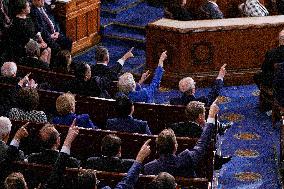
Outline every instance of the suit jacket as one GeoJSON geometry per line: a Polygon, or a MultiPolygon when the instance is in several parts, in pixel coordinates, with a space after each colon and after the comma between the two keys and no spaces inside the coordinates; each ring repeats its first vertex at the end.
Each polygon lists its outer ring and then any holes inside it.
{"type": "Polygon", "coordinates": [[[112,66],[108,66],[101,64],[96,64],[91,66],[91,68],[92,76],[96,76],[104,78],[112,82],[113,81],[117,81],[118,79],[118,75],[122,68],[122,65],[117,62],[112,66]]]}
{"type": "Polygon", "coordinates": [[[87,159],[86,167],[89,169],[93,169],[102,171],[115,172],[127,172],[134,162],[134,160],[130,159],[122,159],[118,157],[110,157],[102,156],[100,157],[91,157],[87,159]]]}
{"type": "MultiPolygon", "coordinates": [[[[45,149],[41,152],[37,153],[33,153],[29,155],[27,159],[29,163],[35,163],[40,164],[51,165],[55,164],[56,161],[59,155],[59,152],[54,150],[46,149],[45,149]]],[[[66,164],[67,167],[72,167],[76,168],[80,166],[80,161],[75,158],[71,157],[70,157],[65,161],[67,161],[66,164]]]]}
{"type": "Polygon", "coordinates": [[[170,104],[175,105],[184,105],[186,106],[189,102],[194,101],[199,101],[205,103],[205,106],[209,107],[215,100],[219,95],[223,86],[223,80],[219,79],[218,79],[216,80],[215,81],[213,87],[212,86],[211,90],[207,96],[196,97],[193,95],[188,95],[184,93],[183,93],[181,97],[175,98],[170,99],[170,104]]]}
{"type": "Polygon", "coordinates": [[[9,145],[11,146],[6,145],[3,141],[0,140],[0,162],[1,162],[8,159],[12,161],[16,160],[17,161],[24,160],[24,153],[22,151],[18,150],[13,146],[9,145]]]}
{"type": "Polygon", "coordinates": [[[278,70],[275,70],[274,78],[273,82],[274,96],[281,107],[284,107],[284,63],[280,63],[282,64],[278,64],[277,69],[278,70]]]}
{"type": "Polygon", "coordinates": [[[36,29],[32,19],[30,17],[24,18],[26,19],[16,17],[13,19],[13,23],[12,25],[9,29],[9,51],[12,51],[9,53],[13,53],[10,56],[17,58],[20,58],[26,55],[25,50],[25,46],[29,41],[31,39],[35,39],[33,40],[37,41],[37,39],[36,35],[38,30],[36,29]]]}
{"type": "Polygon", "coordinates": [[[224,18],[223,14],[219,8],[218,5],[212,2],[208,1],[208,2],[204,4],[201,8],[201,10],[204,14],[204,17],[201,19],[220,19],[224,18]]]}
{"type": "MultiPolygon", "coordinates": [[[[57,160],[53,170],[48,180],[43,186],[44,189],[55,189],[60,188],[63,186],[65,188],[71,188],[71,186],[64,186],[63,180],[64,172],[65,169],[68,161],[69,156],[66,154],[61,152],[57,160]]],[[[131,167],[127,173],[127,174],[122,180],[122,181],[117,184],[114,189],[133,189],[139,177],[139,174],[143,167],[143,164],[140,163],[136,161],[135,160],[133,164],[131,167]]],[[[101,189],[112,189],[108,186],[102,186],[101,189]]],[[[73,182],[68,182],[70,183],[65,183],[68,184],[73,184],[73,182]]],[[[76,188],[76,187],[72,185],[72,188],[76,188]]]]}
{"type": "Polygon", "coordinates": [[[261,75],[261,83],[265,85],[271,86],[274,74],[274,64],[276,63],[280,63],[284,62],[284,45],[281,45],[277,47],[268,51],[265,56],[265,59],[262,65],[261,70],[262,70],[261,75]]]}
{"type": "Polygon", "coordinates": [[[10,109],[17,106],[17,102],[16,97],[18,92],[19,86],[18,88],[18,83],[20,79],[16,77],[6,77],[0,76],[0,83],[10,84],[16,86],[13,88],[5,89],[1,89],[0,98],[0,104],[1,102],[0,111],[0,115],[7,116],[9,116],[9,113],[10,109]]]}
{"type": "Polygon", "coordinates": [[[123,117],[111,119],[108,119],[106,125],[106,129],[111,130],[123,132],[135,133],[146,134],[151,135],[151,132],[148,126],[147,121],[138,120],[133,118],[132,116],[130,116],[123,118],[123,117]]]}
{"type": "Polygon", "coordinates": [[[98,128],[90,119],[88,114],[85,114],[77,115],[74,113],[69,113],[69,114],[62,116],[58,116],[53,118],[52,122],[53,124],[57,124],[71,126],[72,123],[75,118],[76,118],[76,124],[80,127],[96,129],[98,129],[98,128]]]}
{"type": "Polygon", "coordinates": [[[30,67],[37,68],[45,70],[49,70],[49,64],[47,62],[43,62],[43,61],[37,58],[31,57],[25,56],[27,57],[22,57],[19,62],[19,65],[27,66],[30,67]]]}
{"type": "Polygon", "coordinates": [[[20,161],[24,160],[24,155],[22,151],[18,150],[18,148],[14,146],[10,145],[9,146],[4,143],[4,142],[0,140],[0,171],[1,169],[0,176],[0,187],[1,189],[4,188],[4,184],[2,183],[7,176],[12,172],[14,171],[12,167],[11,166],[11,162],[16,161],[20,161]]]}
{"type": "Polygon", "coordinates": [[[196,145],[193,149],[187,149],[177,155],[173,154],[164,155],[160,155],[159,159],[154,160],[144,165],[144,173],[148,175],[156,175],[160,173],[161,172],[167,172],[174,176],[196,177],[195,170],[194,172],[195,168],[198,164],[199,160],[201,160],[206,153],[209,144],[212,138],[215,134],[216,126],[215,124],[207,124],[201,136],[196,145]]]}
{"type": "Polygon", "coordinates": [[[54,17],[52,15],[49,11],[49,10],[44,8],[46,13],[53,24],[56,32],[60,32],[60,34],[57,40],[53,40],[50,35],[54,33],[50,30],[49,24],[45,18],[43,14],[38,8],[33,5],[31,7],[30,17],[31,16],[35,25],[36,31],[40,31],[42,37],[47,44],[52,50],[54,53],[55,54],[61,49],[66,49],[70,51],[71,51],[72,45],[72,40],[68,38],[63,34],[60,31],[60,29],[58,25],[55,21],[54,17]]]}
{"type": "Polygon", "coordinates": [[[181,137],[199,138],[201,135],[203,131],[202,127],[200,127],[197,123],[187,121],[189,122],[181,122],[172,124],[168,127],[170,128],[174,131],[176,136],[181,137]]]}
{"type": "MultiPolygon", "coordinates": [[[[43,38],[46,43],[48,44],[53,42],[53,39],[51,39],[51,34],[53,33],[50,28],[48,23],[44,17],[43,15],[38,8],[33,5],[31,7],[30,15],[33,20],[34,23],[37,31],[40,31],[43,38]]],[[[55,27],[57,26],[54,22],[53,24],[54,26],[56,31],[59,31],[59,28],[55,27]]],[[[46,9],[46,13],[48,14],[48,12],[46,9]]],[[[52,21],[51,17],[50,20],[52,21]]]]}
{"type": "Polygon", "coordinates": [[[65,91],[65,92],[69,91],[75,94],[86,96],[100,97],[103,92],[104,83],[105,82],[99,79],[101,78],[96,77],[92,77],[89,81],[85,81],[80,79],[75,79],[66,84],[66,83],[61,86],[59,90],[60,91],[65,91]]]}
{"type": "Polygon", "coordinates": [[[165,13],[165,17],[171,19],[185,21],[193,20],[194,18],[193,14],[192,13],[190,10],[184,7],[180,6],[168,6],[170,7],[166,7],[164,11],[165,13]]]}

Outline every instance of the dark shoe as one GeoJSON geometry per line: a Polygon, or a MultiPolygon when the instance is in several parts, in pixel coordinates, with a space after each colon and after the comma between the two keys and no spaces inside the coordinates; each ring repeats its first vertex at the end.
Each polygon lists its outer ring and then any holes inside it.
{"type": "Polygon", "coordinates": [[[233,123],[231,122],[225,124],[224,123],[220,123],[218,129],[219,136],[220,135],[224,135],[227,130],[232,127],[233,123]]]}
{"type": "Polygon", "coordinates": [[[214,170],[218,170],[222,168],[222,165],[227,163],[231,160],[232,156],[223,156],[215,155],[214,170]]]}

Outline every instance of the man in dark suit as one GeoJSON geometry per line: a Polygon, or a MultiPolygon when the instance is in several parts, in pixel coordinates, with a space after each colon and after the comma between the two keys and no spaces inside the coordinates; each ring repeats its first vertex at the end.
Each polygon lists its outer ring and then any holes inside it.
{"type": "Polygon", "coordinates": [[[106,90],[105,91],[106,81],[102,78],[95,76],[92,77],[92,73],[90,65],[84,62],[78,62],[75,66],[75,79],[66,84],[67,83],[62,83],[62,85],[59,90],[62,90],[66,92],[70,91],[74,94],[77,94],[87,96],[101,97],[105,98],[109,97],[109,96],[106,90]]]}
{"type": "MultiPolygon", "coordinates": [[[[47,124],[40,130],[39,134],[42,144],[43,149],[42,152],[30,154],[27,159],[29,163],[34,163],[50,165],[54,164],[57,159],[59,154],[58,149],[60,145],[60,135],[53,125],[49,124],[47,124]]],[[[70,157],[67,162],[67,167],[79,167],[80,163],[80,161],[72,157],[70,157]]],[[[76,124],[73,121],[72,125],[76,124]]]]}
{"type": "Polygon", "coordinates": [[[32,18],[34,23],[37,30],[41,32],[41,35],[44,40],[51,49],[55,56],[60,50],[67,50],[71,51],[72,47],[72,40],[71,40],[64,35],[64,34],[60,32],[60,28],[58,26],[54,21],[54,19],[52,15],[48,10],[44,8],[44,0],[32,0],[32,3],[30,15],[32,18]]]}
{"type": "Polygon", "coordinates": [[[186,106],[185,113],[188,121],[184,122],[175,123],[169,126],[174,131],[176,136],[181,137],[199,138],[201,135],[203,131],[203,127],[205,126],[204,117],[202,116],[205,116],[205,110],[204,103],[197,101],[192,101],[186,106]]]}
{"type": "Polygon", "coordinates": [[[18,149],[21,141],[24,138],[28,136],[28,131],[27,133],[26,127],[28,123],[19,128],[9,145],[6,144],[8,140],[10,133],[11,127],[12,125],[10,120],[6,117],[0,117],[0,168],[1,172],[0,177],[0,188],[2,188],[2,182],[6,176],[10,173],[11,163],[11,162],[16,161],[20,161],[24,160],[24,153],[18,149]]]}
{"type": "MultiPolygon", "coordinates": [[[[187,149],[180,153],[176,155],[177,148],[178,146],[175,134],[172,129],[166,129],[161,132],[158,136],[156,142],[157,150],[159,154],[159,159],[154,160],[148,163],[144,167],[144,173],[150,175],[156,175],[162,172],[167,172],[174,176],[196,177],[195,168],[206,153],[209,144],[211,140],[215,135],[216,126],[215,124],[215,116],[219,110],[218,106],[214,102],[210,108],[208,117],[206,125],[203,132],[196,145],[193,149],[187,149]]],[[[205,114],[203,118],[205,120],[205,114]]]]}
{"type": "MultiPolygon", "coordinates": [[[[47,189],[67,188],[71,188],[63,184],[71,184],[69,183],[63,183],[64,179],[63,180],[64,172],[66,167],[66,163],[70,154],[70,150],[72,142],[75,139],[79,132],[78,127],[71,126],[62,148],[59,156],[54,166],[54,169],[51,174],[46,184],[44,184],[42,188],[47,189]]],[[[152,139],[148,139],[143,145],[137,155],[136,159],[131,167],[128,171],[126,176],[115,186],[115,189],[129,189],[134,187],[138,180],[139,174],[143,167],[143,161],[149,156],[151,152],[150,148],[149,143],[152,139]]],[[[77,184],[73,185],[72,184],[72,188],[84,189],[95,189],[99,188],[104,189],[112,189],[108,186],[99,187],[98,182],[95,171],[83,170],[78,175],[77,184]]]]}
{"type": "Polygon", "coordinates": [[[280,106],[284,108],[284,62],[282,63],[276,64],[276,68],[274,76],[273,84],[273,88],[274,96],[280,106]]]}
{"type": "Polygon", "coordinates": [[[138,120],[133,118],[132,115],[134,112],[134,106],[132,100],[131,100],[125,95],[121,95],[123,96],[118,96],[116,100],[116,110],[118,117],[112,119],[108,119],[106,125],[106,129],[111,130],[113,130],[123,132],[135,133],[146,134],[151,135],[151,132],[148,126],[147,121],[138,120]]]}
{"type": "Polygon", "coordinates": [[[125,55],[124,53],[123,57],[116,62],[115,61],[114,65],[109,66],[109,53],[107,49],[103,47],[97,47],[95,56],[96,64],[91,66],[92,72],[92,76],[95,76],[102,77],[108,80],[110,82],[119,80],[118,79],[118,75],[122,68],[126,60],[132,57],[133,57],[133,52],[132,54],[133,46],[125,55]]]}
{"type": "Polygon", "coordinates": [[[174,98],[170,99],[170,104],[175,105],[184,105],[186,106],[189,102],[194,101],[199,101],[205,103],[205,106],[208,107],[214,102],[219,95],[223,86],[223,80],[226,73],[226,64],[224,64],[221,68],[213,86],[211,90],[207,96],[196,97],[195,94],[195,81],[190,77],[183,78],[179,83],[179,89],[182,93],[182,97],[174,98]]]}
{"type": "Polygon", "coordinates": [[[259,87],[262,85],[269,86],[267,87],[272,87],[273,78],[274,74],[274,64],[284,62],[284,30],[282,30],[279,34],[279,46],[266,52],[265,57],[265,59],[261,67],[261,72],[256,73],[254,77],[254,80],[257,86],[259,87]]]}
{"type": "Polygon", "coordinates": [[[18,84],[18,83],[20,80],[21,79],[16,76],[17,74],[17,67],[16,63],[12,62],[6,62],[2,65],[1,70],[0,83],[9,84],[15,86],[15,88],[5,88],[1,89],[0,98],[0,104],[1,102],[0,111],[0,115],[8,116],[8,114],[11,108],[15,107],[16,103],[16,99],[17,91],[18,91],[16,87],[18,84]]]}
{"type": "MultiPolygon", "coordinates": [[[[1,115],[0,120],[0,162],[1,162],[7,158],[7,151],[9,147],[7,144],[6,144],[9,138],[10,133],[12,125],[11,121],[6,117],[2,117],[1,115]]],[[[15,138],[11,141],[11,145],[16,147],[17,148],[19,147],[19,143],[22,138],[26,137],[26,131],[24,125],[22,128],[18,130],[14,137],[15,138]]],[[[20,151],[16,154],[18,155],[13,156],[14,160],[22,160],[24,159],[24,155],[22,151],[20,151]]]]}
{"type": "Polygon", "coordinates": [[[202,14],[205,16],[200,19],[220,19],[224,18],[223,14],[219,8],[219,7],[216,2],[218,0],[207,0],[205,4],[201,7],[201,12],[205,14],[202,14]]]}
{"type": "Polygon", "coordinates": [[[40,48],[37,42],[31,39],[30,40],[26,45],[25,48],[26,52],[26,56],[22,57],[19,62],[19,65],[22,65],[30,67],[37,68],[45,70],[49,70],[50,59],[51,57],[50,50],[51,52],[50,48],[45,49],[41,54],[40,52],[40,48]]]}
{"type": "Polygon", "coordinates": [[[105,136],[102,141],[101,152],[102,150],[102,156],[98,157],[91,157],[87,159],[87,162],[86,167],[92,169],[103,171],[116,172],[127,172],[134,162],[134,160],[130,159],[122,159],[121,156],[121,140],[118,136],[109,134],[111,135],[109,135],[105,136]]]}

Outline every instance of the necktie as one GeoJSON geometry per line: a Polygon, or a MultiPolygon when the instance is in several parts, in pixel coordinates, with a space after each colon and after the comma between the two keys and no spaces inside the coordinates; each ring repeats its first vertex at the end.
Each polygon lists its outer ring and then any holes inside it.
{"type": "Polygon", "coordinates": [[[47,23],[52,34],[56,31],[55,30],[54,25],[48,16],[43,7],[41,9],[40,7],[40,12],[41,12],[44,18],[47,23]]]}

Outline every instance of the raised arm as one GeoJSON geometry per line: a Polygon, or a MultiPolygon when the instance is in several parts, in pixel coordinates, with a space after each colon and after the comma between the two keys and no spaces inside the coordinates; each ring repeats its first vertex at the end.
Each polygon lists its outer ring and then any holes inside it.
{"type": "Polygon", "coordinates": [[[148,139],[143,145],[137,155],[136,160],[133,164],[131,168],[129,170],[127,174],[128,175],[124,177],[123,180],[116,185],[115,189],[133,189],[139,177],[139,174],[143,167],[143,164],[142,164],[145,159],[145,158],[149,156],[151,152],[149,144],[151,140],[152,139],[148,139]]]}

